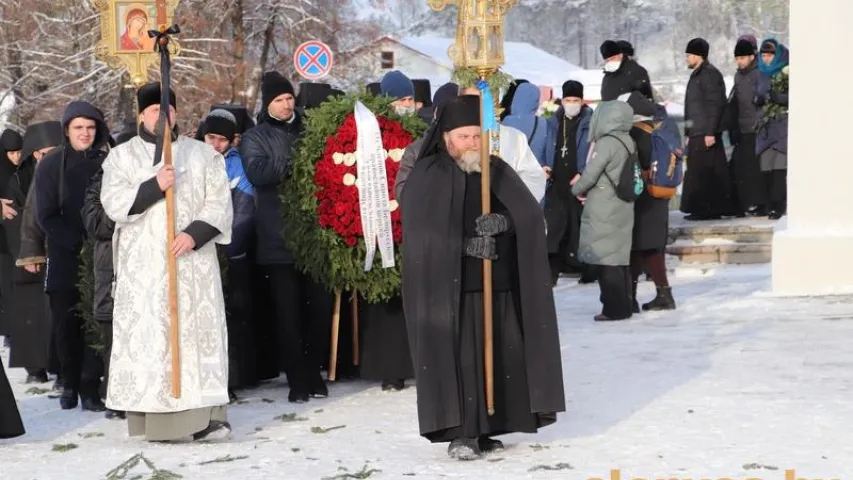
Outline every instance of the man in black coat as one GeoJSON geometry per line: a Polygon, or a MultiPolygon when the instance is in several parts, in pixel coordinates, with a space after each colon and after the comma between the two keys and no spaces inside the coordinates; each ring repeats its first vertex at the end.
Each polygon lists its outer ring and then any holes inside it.
{"type": "Polygon", "coordinates": [[[738,69],[734,78],[734,85],[728,101],[730,117],[727,117],[729,136],[734,147],[731,158],[730,167],[733,183],[733,203],[737,212],[752,216],[761,216],[766,214],[767,195],[758,157],[755,152],[756,140],[756,125],[758,120],[759,108],[753,103],[760,74],[757,61],[756,46],[746,39],[742,38],[736,42],[734,54],[738,69]]]}
{"type": "Polygon", "coordinates": [[[730,177],[722,137],[722,121],[726,103],[725,84],[723,77],[719,70],[708,61],[709,45],[705,39],[697,38],[689,42],[686,49],[686,61],[688,68],[692,70],[685,94],[685,127],[687,150],[686,171],[681,202],[681,211],[687,214],[687,220],[709,220],[732,214],[730,177]]]}
{"type": "Polygon", "coordinates": [[[86,233],[81,215],[85,191],[107,154],[111,137],[101,112],[89,103],[76,101],[69,103],[61,119],[65,136],[63,145],[46,156],[36,170],[35,181],[35,204],[36,220],[47,238],[48,266],[45,290],[50,298],[51,315],[56,327],[56,343],[65,390],[60,398],[61,409],[75,409],[80,398],[83,410],[104,411],[105,407],[100,398],[99,391],[101,368],[99,360],[93,349],[86,344],[83,321],[76,309],[79,302],[78,273],[81,250],[86,233]]]}
{"type": "MultiPolygon", "coordinates": [[[[262,80],[262,110],[259,116],[259,124],[244,135],[240,148],[245,173],[254,187],[256,209],[255,213],[257,241],[256,262],[266,268],[272,290],[275,318],[267,336],[277,340],[277,351],[287,376],[290,389],[288,400],[295,403],[306,403],[311,396],[324,397],[329,393],[320,373],[320,359],[316,348],[306,348],[310,338],[304,338],[303,332],[309,331],[309,337],[319,336],[313,329],[319,328],[323,322],[310,322],[306,300],[310,292],[310,281],[295,265],[293,256],[286,245],[287,228],[283,220],[279,191],[281,184],[290,176],[294,145],[302,133],[302,118],[295,108],[293,85],[278,72],[266,72],[262,80]]],[[[264,329],[265,325],[258,325],[257,329],[264,329]]]]}
{"type": "Polygon", "coordinates": [[[600,47],[601,57],[605,60],[604,71],[604,77],[602,81],[601,92],[602,101],[611,101],[626,93],[634,91],[639,91],[649,99],[653,99],[653,94],[648,72],[634,60],[625,54],[622,47],[615,41],[607,40],[600,47]]]}
{"type": "Polygon", "coordinates": [[[407,330],[416,374],[418,418],[421,435],[433,442],[449,442],[448,453],[454,459],[471,460],[503,446],[501,442],[490,437],[515,432],[532,433],[556,421],[556,414],[565,410],[559,338],[547,256],[544,218],[541,207],[512,168],[495,156],[490,167],[492,214],[481,215],[480,140],[479,97],[465,95],[446,103],[425,139],[424,146],[409,177],[401,206],[406,215],[403,225],[403,268],[402,288],[407,330]],[[493,259],[492,284],[494,364],[494,415],[487,415],[483,358],[483,259],[493,259]]]}

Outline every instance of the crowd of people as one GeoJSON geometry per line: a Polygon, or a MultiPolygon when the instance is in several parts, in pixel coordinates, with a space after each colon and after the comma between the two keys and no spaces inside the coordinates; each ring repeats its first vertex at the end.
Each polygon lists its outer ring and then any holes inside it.
{"type": "MultiPolygon", "coordinates": [[[[708,60],[708,42],[694,38],[686,48],[687,65],[692,71],[686,95],[686,153],[680,135],[661,144],[660,131],[672,122],[628,42],[607,41],[600,47],[605,70],[600,103],[591,106],[579,81],[565,81],[554,116],[541,117],[541,89],[527,81],[515,81],[501,100],[498,154],[490,156],[491,213],[481,215],[481,92],[476,85],[444,84],[432,96],[430,86],[393,70],[366,90],[389,99],[396,116],[419,115],[430,127],[405,150],[393,190],[403,212],[403,261],[401,295],[385,303],[361,305],[361,365],[347,364],[345,347],[340,353],[340,376],[380,381],[384,391],[400,391],[416,380],[420,433],[432,442],[448,442],[451,457],[470,460],[503,445],[492,436],[513,432],[532,432],[553,422],[565,408],[559,338],[552,288],[564,272],[580,272],[582,282],[599,282],[602,308],[595,321],[621,321],[643,311],[676,309],[664,262],[671,199],[652,188],[661,147],[672,161],[688,160],[681,208],[698,220],[733,215],[784,215],[786,115],[760,122],[763,105],[787,106],[787,92],[776,91],[774,78],[787,64],[787,49],[778,42],[741,38],[734,49],[740,69],[728,103],[721,74],[708,60]],[[495,414],[486,411],[483,364],[484,260],[492,261],[495,414]],[[645,273],[657,286],[657,297],[640,306],[636,286],[645,273]],[[730,165],[726,159],[721,134],[728,128],[736,148],[730,165]]],[[[153,82],[137,90],[138,123],[112,137],[100,109],[81,101],[70,102],[60,120],[29,125],[23,136],[9,129],[0,138],[0,198],[3,220],[0,250],[1,331],[11,348],[10,367],[26,369],[28,384],[52,383],[61,409],[104,412],[109,419],[127,419],[129,434],[153,441],[221,439],[230,433],[226,407],[242,390],[285,374],[291,403],[303,403],[330,395],[321,372],[327,365],[333,294],[303,273],[288,244],[280,190],[293,177],[292,160],[313,109],[341,93],[324,84],[301,84],[298,96],[291,82],[275,71],[262,75],[260,111],[255,119],[243,105],[214,105],[191,137],[177,134],[178,96],[171,92],[168,112],[161,112],[161,85],[153,82]],[[177,258],[181,371],[171,371],[167,250],[177,258]],[[168,118],[174,164],[159,161],[163,138],[157,134],[160,117],[168,118]],[[176,238],[165,245],[166,195],[174,191],[176,238]],[[80,266],[91,267],[93,292],[81,291],[80,266]],[[177,375],[182,395],[170,395],[177,375]],[[91,305],[91,321],[78,305],[91,305]],[[92,341],[92,324],[100,337],[92,341]]],[[[0,438],[25,433],[4,373],[0,381],[0,438]]]]}

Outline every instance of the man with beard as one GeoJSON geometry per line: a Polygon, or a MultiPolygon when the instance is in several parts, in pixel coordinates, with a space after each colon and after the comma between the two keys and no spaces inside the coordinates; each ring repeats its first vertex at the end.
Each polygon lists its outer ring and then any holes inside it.
{"type": "Polygon", "coordinates": [[[701,38],[695,38],[688,43],[686,50],[686,64],[692,72],[687,87],[685,97],[685,129],[687,149],[686,171],[681,202],[681,211],[687,214],[686,220],[713,220],[732,213],[729,169],[722,139],[722,121],[726,100],[724,79],[719,70],[708,61],[709,45],[707,41],[701,38]]]}
{"type": "Polygon", "coordinates": [[[569,80],[563,84],[561,107],[549,121],[549,127],[557,141],[548,151],[549,164],[546,168],[549,178],[549,185],[545,197],[545,217],[548,225],[547,238],[552,280],[555,286],[562,270],[567,267],[584,271],[588,270],[576,258],[578,247],[581,214],[583,207],[581,203],[571,192],[571,186],[579,177],[581,164],[585,164],[589,148],[588,138],[592,109],[583,102],[584,88],[580,82],[569,80]]]}
{"type": "Polygon", "coordinates": [[[401,116],[416,114],[415,90],[413,82],[403,73],[395,70],[396,71],[390,71],[383,76],[380,83],[381,95],[393,98],[392,107],[397,114],[401,116]]]}
{"type": "Polygon", "coordinates": [[[512,168],[499,158],[491,156],[491,213],[482,216],[480,158],[481,134],[479,97],[463,96],[446,103],[427,136],[415,167],[409,176],[403,203],[403,297],[408,334],[415,367],[420,434],[433,442],[449,442],[448,455],[458,460],[472,460],[484,453],[502,447],[502,443],[489,437],[516,432],[532,433],[556,421],[556,413],[565,410],[559,340],[554,302],[547,260],[544,217],[538,203],[512,168]],[[495,414],[487,414],[483,352],[483,259],[493,260],[494,380],[495,414]]]}
{"type": "Polygon", "coordinates": [[[733,197],[737,202],[736,208],[738,212],[753,216],[765,216],[767,200],[765,187],[758,158],[755,151],[756,139],[755,131],[758,118],[758,108],[753,104],[760,75],[756,53],[756,46],[746,39],[742,38],[736,42],[734,54],[738,69],[734,78],[734,85],[728,101],[731,116],[729,120],[729,135],[734,148],[731,158],[730,167],[734,185],[733,197]]]}
{"type": "Polygon", "coordinates": [[[653,100],[653,94],[648,72],[634,60],[626,56],[622,48],[616,41],[606,40],[600,47],[601,55],[605,62],[604,67],[604,76],[601,87],[601,95],[602,101],[611,101],[626,93],[638,91],[648,98],[653,100]]]}
{"type": "MultiPolygon", "coordinates": [[[[11,332],[14,338],[11,345],[9,363],[9,368],[25,368],[28,374],[26,383],[47,383],[48,372],[60,374],[54,336],[55,327],[51,321],[47,297],[44,291],[44,265],[46,261],[46,252],[44,234],[37,224],[34,211],[34,178],[37,163],[56,147],[62,144],[63,136],[61,123],[57,121],[49,121],[30,125],[25,133],[22,160],[9,182],[7,191],[13,209],[19,213],[3,223],[11,253],[16,260],[16,267],[13,273],[13,291],[6,306],[12,319],[11,332]]],[[[61,392],[61,379],[59,375],[53,388],[54,392],[61,392]]]]}
{"type": "Polygon", "coordinates": [[[35,211],[37,220],[47,239],[48,265],[45,286],[50,299],[51,314],[56,327],[56,344],[65,389],[60,399],[61,409],[75,409],[80,399],[83,410],[100,412],[106,410],[98,394],[102,369],[97,353],[86,343],[83,320],[76,308],[80,298],[78,283],[80,257],[85,231],[80,213],[83,206],[85,190],[106,156],[111,138],[101,112],[89,103],[76,101],[69,103],[62,117],[65,140],[62,146],[48,154],[41,162],[35,173],[35,211]]]}

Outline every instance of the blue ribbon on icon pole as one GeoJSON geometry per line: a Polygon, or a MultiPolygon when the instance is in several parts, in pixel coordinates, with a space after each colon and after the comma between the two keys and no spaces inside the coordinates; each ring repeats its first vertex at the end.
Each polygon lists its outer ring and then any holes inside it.
{"type": "Polygon", "coordinates": [[[499,134],[499,126],[496,120],[494,101],[491,91],[487,82],[482,79],[478,81],[477,86],[481,93],[482,124],[482,131],[485,135],[488,131],[490,142],[490,149],[492,154],[498,154],[500,145],[499,134]]]}

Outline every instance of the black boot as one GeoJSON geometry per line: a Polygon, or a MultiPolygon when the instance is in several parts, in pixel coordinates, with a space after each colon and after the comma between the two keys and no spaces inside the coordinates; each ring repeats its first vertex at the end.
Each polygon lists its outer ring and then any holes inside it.
{"type": "Polygon", "coordinates": [[[41,384],[46,383],[49,381],[46,370],[34,370],[30,373],[29,371],[25,384],[39,383],[41,384]]]}
{"type": "Polygon", "coordinates": [[[59,398],[61,409],[65,410],[69,410],[74,409],[78,406],[79,397],[77,392],[73,390],[69,389],[65,389],[59,398]]]}
{"type": "Polygon", "coordinates": [[[405,379],[387,379],[382,382],[382,391],[402,391],[405,387],[405,379]]]}
{"type": "Polygon", "coordinates": [[[650,302],[642,306],[644,311],[653,311],[676,310],[676,304],[672,295],[671,286],[657,288],[657,296],[650,302]]]}
{"type": "Polygon", "coordinates": [[[81,406],[82,410],[86,411],[97,412],[102,412],[106,411],[106,406],[101,400],[98,395],[89,395],[81,397],[81,406]]]}
{"type": "Polygon", "coordinates": [[[637,298],[638,281],[634,281],[632,287],[632,310],[635,315],[641,313],[640,307],[638,303],[637,298]]]}
{"type": "Polygon", "coordinates": [[[477,459],[481,457],[482,453],[480,449],[478,439],[476,438],[461,438],[451,441],[448,450],[448,455],[452,458],[459,460],[468,461],[477,459]]]}
{"type": "Polygon", "coordinates": [[[322,376],[318,371],[312,378],[310,382],[310,396],[314,398],[327,398],[329,394],[328,388],[322,376]]]}
{"type": "Polygon", "coordinates": [[[110,409],[107,409],[105,413],[105,418],[109,420],[122,420],[126,419],[126,412],[122,411],[118,411],[110,409]]]}

